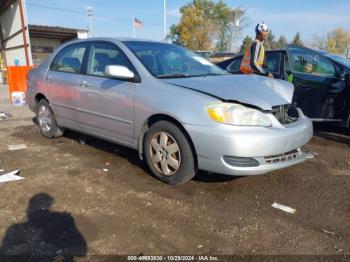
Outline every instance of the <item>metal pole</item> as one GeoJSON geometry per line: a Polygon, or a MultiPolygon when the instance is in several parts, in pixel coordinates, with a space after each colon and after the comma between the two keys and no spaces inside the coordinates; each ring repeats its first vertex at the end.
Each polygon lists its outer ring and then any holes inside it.
{"type": "Polygon", "coordinates": [[[163,20],[164,32],[163,30],[164,37],[164,41],[166,41],[167,33],[167,9],[166,0],[163,0],[163,20]]]}
{"type": "Polygon", "coordinates": [[[135,18],[134,16],[132,21],[133,31],[133,38],[136,38],[136,34],[135,23],[135,18]]]}
{"type": "MultiPolygon", "coordinates": [[[[28,50],[29,44],[27,42],[26,30],[28,30],[25,25],[24,16],[23,4],[22,0],[20,0],[18,3],[19,7],[21,22],[21,27],[23,37],[24,47],[26,61],[26,65],[29,66],[30,64],[29,54],[28,50]]],[[[5,48],[4,45],[2,48],[6,49],[5,48]]]]}
{"type": "Polygon", "coordinates": [[[88,6],[87,8],[87,12],[89,19],[89,34],[90,38],[93,37],[92,27],[92,23],[93,9],[92,7],[88,6]]]}

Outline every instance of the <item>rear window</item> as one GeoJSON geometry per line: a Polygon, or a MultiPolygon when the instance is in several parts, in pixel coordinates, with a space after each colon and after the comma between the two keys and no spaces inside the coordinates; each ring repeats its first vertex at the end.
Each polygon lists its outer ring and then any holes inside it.
{"type": "Polygon", "coordinates": [[[80,44],[76,45],[68,46],[58,53],[51,64],[50,69],[50,70],[57,71],[73,73],[80,73],[82,67],[83,59],[85,54],[86,48],[87,50],[86,44],[80,44]]]}

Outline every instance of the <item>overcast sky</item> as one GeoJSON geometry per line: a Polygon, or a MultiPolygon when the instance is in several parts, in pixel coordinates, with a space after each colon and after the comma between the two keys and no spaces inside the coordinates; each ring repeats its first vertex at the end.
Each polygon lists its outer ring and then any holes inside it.
{"type": "MultiPolygon", "coordinates": [[[[163,34],[163,0],[62,0],[58,1],[46,0],[26,0],[29,24],[47,25],[86,29],[88,25],[88,20],[86,12],[86,6],[94,7],[93,30],[95,36],[101,36],[132,37],[132,17],[134,16],[145,23],[144,29],[137,29],[137,37],[160,40],[163,34]]],[[[287,1],[279,0],[225,0],[230,7],[239,7],[246,10],[246,18],[249,25],[243,32],[241,37],[254,34],[254,25],[260,21],[265,21],[277,36],[284,34],[290,41],[296,32],[300,32],[303,40],[310,41],[315,34],[323,35],[336,27],[342,27],[350,31],[350,0],[316,0],[312,1],[300,0],[287,1]]],[[[191,0],[167,0],[168,6],[168,26],[178,22],[180,17],[179,8],[191,0]]]]}

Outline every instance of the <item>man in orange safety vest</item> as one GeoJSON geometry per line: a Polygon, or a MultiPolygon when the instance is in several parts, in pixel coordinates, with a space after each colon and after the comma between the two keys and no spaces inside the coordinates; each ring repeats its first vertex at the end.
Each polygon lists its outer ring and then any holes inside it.
{"type": "Polygon", "coordinates": [[[267,26],[263,21],[257,25],[255,29],[256,33],[256,38],[249,49],[247,49],[245,53],[240,67],[240,71],[244,74],[257,74],[270,77],[273,77],[273,75],[265,70],[263,68],[265,57],[265,50],[263,44],[264,40],[267,38],[269,31],[267,26]]]}

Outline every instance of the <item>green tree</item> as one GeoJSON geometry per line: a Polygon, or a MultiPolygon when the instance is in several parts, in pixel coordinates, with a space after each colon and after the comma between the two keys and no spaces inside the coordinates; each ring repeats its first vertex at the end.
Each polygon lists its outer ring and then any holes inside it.
{"type": "Polygon", "coordinates": [[[181,18],[178,24],[172,26],[168,38],[174,43],[179,44],[191,49],[200,50],[214,49],[214,45],[218,50],[229,50],[234,37],[241,30],[243,26],[237,27],[235,22],[244,15],[244,11],[240,9],[235,9],[231,8],[222,0],[216,3],[211,0],[193,0],[180,8],[181,18]]]}
{"type": "Polygon", "coordinates": [[[275,40],[275,36],[271,30],[270,31],[265,41],[264,42],[264,46],[266,50],[273,50],[277,48],[277,44],[275,40]]]}
{"type": "Polygon", "coordinates": [[[292,42],[292,44],[299,45],[299,46],[303,46],[303,42],[302,42],[300,33],[298,32],[297,32],[292,42]]]}
{"type": "Polygon", "coordinates": [[[286,47],[288,43],[286,37],[282,35],[281,35],[277,41],[276,44],[276,48],[277,48],[281,49],[286,47]]]}
{"type": "Polygon", "coordinates": [[[350,33],[345,30],[341,28],[337,28],[328,34],[327,41],[327,50],[332,53],[339,54],[345,54],[347,51],[348,46],[350,45],[350,33]]]}
{"type": "Polygon", "coordinates": [[[245,54],[246,50],[248,50],[253,42],[253,39],[249,36],[247,35],[243,40],[240,48],[240,52],[239,53],[243,55],[245,54]]]}
{"type": "Polygon", "coordinates": [[[327,50],[327,38],[324,34],[323,36],[318,35],[314,35],[312,41],[311,46],[316,49],[325,50],[327,50]]]}
{"type": "Polygon", "coordinates": [[[180,33],[179,28],[177,25],[172,25],[170,28],[170,32],[167,36],[167,40],[168,38],[172,43],[177,45],[181,45],[180,33]]]}
{"type": "Polygon", "coordinates": [[[181,17],[179,24],[172,26],[168,38],[172,40],[174,43],[179,44],[193,50],[205,50],[212,49],[212,43],[210,37],[210,27],[206,24],[205,11],[193,4],[194,5],[186,5],[180,9],[181,17]]]}
{"type": "Polygon", "coordinates": [[[232,43],[234,39],[234,36],[238,34],[242,26],[241,22],[241,27],[237,26],[237,21],[241,19],[244,15],[244,11],[240,9],[234,9],[227,6],[223,1],[220,1],[215,5],[213,15],[214,13],[213,23],[215,32],[214,36],[216,39],[216,48],[221,51],[226,51],[231,49],[232,43]]]}

